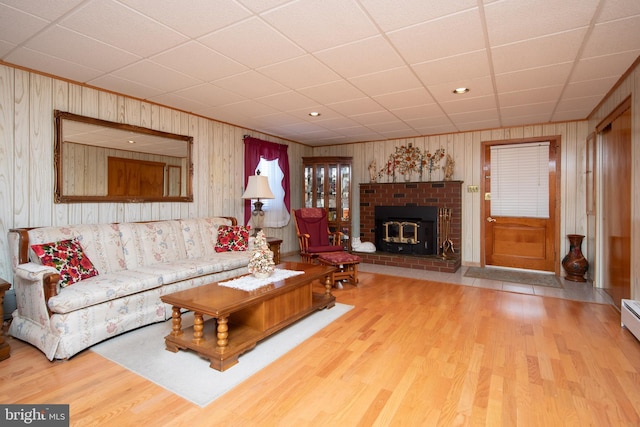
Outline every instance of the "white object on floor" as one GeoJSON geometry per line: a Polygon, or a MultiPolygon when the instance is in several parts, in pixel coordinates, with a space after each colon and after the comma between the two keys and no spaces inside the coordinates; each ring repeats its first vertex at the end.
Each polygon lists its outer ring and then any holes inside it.
{"type": "Polygon", "coordinates": [[[621,304],[621,325],[629,330],[636,338],[640,340],[640,301],[624,299],[622,299],[621,304]]]}
{"type": "Polygon", "coordinates": [[[370,242],[362,242],[360,237],[353,237],[352,240],[352,247],[354,251],[359,252],[364,252],[371,253],[376,251],[376,248],[374,244],[370,242]]]}

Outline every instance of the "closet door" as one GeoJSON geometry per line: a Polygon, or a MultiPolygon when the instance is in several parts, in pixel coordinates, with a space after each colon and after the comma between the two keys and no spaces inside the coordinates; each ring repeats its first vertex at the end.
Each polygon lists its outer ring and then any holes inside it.
{"type": "Polygon", "coordinates": [[[631,109],[629,108],[616,117],[612,122],[601,130],[602,148],[602,249],[602,287],[612,298],[616,306],[620,308],[621,300],[630,298],[630,278],[631,221],[631,109]]]}

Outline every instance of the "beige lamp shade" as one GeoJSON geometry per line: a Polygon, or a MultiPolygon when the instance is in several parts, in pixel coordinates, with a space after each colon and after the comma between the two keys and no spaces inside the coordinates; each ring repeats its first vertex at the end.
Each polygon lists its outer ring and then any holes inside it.
{"type": "Polygon", "coordinates": [[[258,175],[249,176],[248,184],[243,195],[242,194],[242,199],[274,199],[275,197],[270,189],[267,176],[258,175]]]}

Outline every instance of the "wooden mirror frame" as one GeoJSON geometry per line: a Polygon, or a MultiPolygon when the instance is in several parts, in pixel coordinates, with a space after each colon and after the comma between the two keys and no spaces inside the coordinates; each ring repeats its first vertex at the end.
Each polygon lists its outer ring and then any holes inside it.
{"type": "Polygon", "coordinates": [[[55,174],[54,203],[110,202],[136,203],[145,202],[193,202],[193,191],[192,187],[193,171],[192,153],[193,137],[169,133],[132,125],[107,121],[56,110],[54,112],[55,125],[54,168],[55,174]],[[131,134],[140,134],[146,137],[158,137],[158,142],[167,143],[167,139],[186,144],[186,165],[184,169],[184,181],[185,196],[152,196],[138,195],[134,196],[102,195],[79,195],[65,194],[63,190],[65,164],[63,166],[63,144],[65,140],[64,121],[73,121],[119,130],[131,134]]]}

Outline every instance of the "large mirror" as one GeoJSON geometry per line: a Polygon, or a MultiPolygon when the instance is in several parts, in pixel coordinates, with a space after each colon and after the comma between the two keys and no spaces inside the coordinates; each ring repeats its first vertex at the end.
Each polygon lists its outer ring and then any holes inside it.
{"type": "Polygon", "coordinates": [[[55,186],[55,203],[84,202],[114,202],[193,201],[192,184],[193,168],[191,154],[193,137],[173,134],[141,127],[102,120],[55,110],[56,132],[54,158],[56,179],[55,186]]]}

